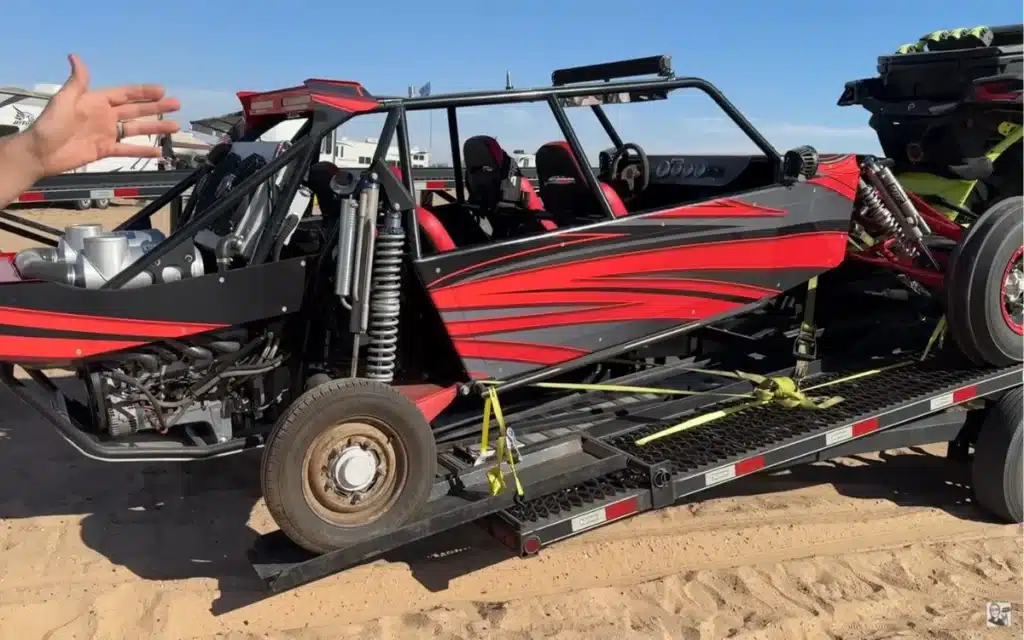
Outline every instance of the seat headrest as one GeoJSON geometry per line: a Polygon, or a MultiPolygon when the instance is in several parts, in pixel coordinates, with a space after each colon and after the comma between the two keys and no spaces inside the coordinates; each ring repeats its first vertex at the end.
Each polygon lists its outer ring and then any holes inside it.
{"type": "Polygon", "coordinates": [[[494,137],[483,135],[478,135],[465,140],[463,151],[464,161],[467,168],[483,168],[500,170],[505,163],[506,153],[494,137]]]}
{"type": "Polygon", "coordinates": [[[553,179],[557,179],[561,183],[573,181],[580,186],[585,186],[585,180],[582,171],[573,154],[568,142],[562,141],[554,141],[542,145],[538,150],[536,156],[536,162],[539,181],[542,187],[553,179]]]}

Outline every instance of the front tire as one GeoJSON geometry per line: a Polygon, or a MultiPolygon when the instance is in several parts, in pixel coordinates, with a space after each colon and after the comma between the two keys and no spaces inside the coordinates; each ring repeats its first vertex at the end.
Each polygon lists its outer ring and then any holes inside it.
{"type": "Polygon", "coordinates": [[[436,447],[430,425],[414,403],[390,385],[363,379],[340,379],[320,384],[304,393],[281,417],[265,445],[261,477],[266,505],[279,527],[294,543],[317,554],[342,548],[364,539],[384,535],[408,522],[427,502],[435,477],[436,447]]]}
{"type": "Polygon", "coordinates": [[[1024,326],[1022,322],[1024,275],[1022,236],[1024,232],[1023,197],[1011,197],[997,203],[988,209],[968,231],[951,256],[947,279],[947,320],[951,336],[959,351],[976,365],[1009,366],[1024,361],[1024,326]]]}

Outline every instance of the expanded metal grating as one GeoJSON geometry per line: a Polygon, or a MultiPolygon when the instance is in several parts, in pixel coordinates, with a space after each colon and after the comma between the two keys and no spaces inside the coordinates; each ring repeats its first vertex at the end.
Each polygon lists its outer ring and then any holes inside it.
{"type": "Polygon", "coordinates": [[[644,475],[634,470],[628,469],[612,473],[554,493],[519,503],[504,512],[521,522],[535,522],[560,514],[565,514],[624,492],[646,486],[650,483],[644,475]]]}
{"type": "MultiPolygon", "coordinates": [[[[980,377],[987,372],[976,368],[950,368],[948,363],[940,368],[933,359],[824,388],[811,394],[843,396],[844,401],[826,410],[769,406],[755,407],[637,447],[635,441],[677,422],[682,422],[687,416],[658,425],[644,425],[625,435],[616,435],[605,442],[648,465],[667,462],[672,475],[693,473],[770,446],[817,432],[833,425],[837,426],[899,406],[913,398],[980,377]]],[[[806,387],[841,378],[855,372],[817,375],[803,383],[806,387]]],[[[701,413],[713,410],[717,407],[707,407],[701,413]]]]}

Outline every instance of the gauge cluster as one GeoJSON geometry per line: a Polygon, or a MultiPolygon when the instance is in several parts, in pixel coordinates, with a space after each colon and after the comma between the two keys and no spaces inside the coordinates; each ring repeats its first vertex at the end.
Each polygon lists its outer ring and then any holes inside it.
{"type": "Polygon", "coordinates": [[[751,156],[650,156],[651,182],[661,184],[716,185],[728,184],[741,174],[751,161],[751,156]]]}

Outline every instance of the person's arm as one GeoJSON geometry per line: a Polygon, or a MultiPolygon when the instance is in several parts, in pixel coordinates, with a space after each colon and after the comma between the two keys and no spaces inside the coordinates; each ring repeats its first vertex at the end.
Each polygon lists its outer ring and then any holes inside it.
{"type": "Polygon", "coordinates": [[[88,90],[88,71],[76,55],[69,58],[72,70],[70,78],[49,101],[46,107],[29,129],[0,140],[0,208],[4,208],[43,177],[60,174],[106,157],[161,157],[160,147],[123,144],[121,139],[126,137],[156,135],[169,135],[179,130],[178,122],[168,120],[136,120],[143,117],[166,114],[181,108],[177,100],[164,97],[164,89],[157,85],[125,86],[96,91],[88,90]]]}
{"type": "Polygon", "coordinates": [[[35,156],[30,137],[27,132],[23,132],[0,139],[0,209],[4,208],[12,202],[20,195],[29,189],[44,176],[42,165],[35,156]]]}

